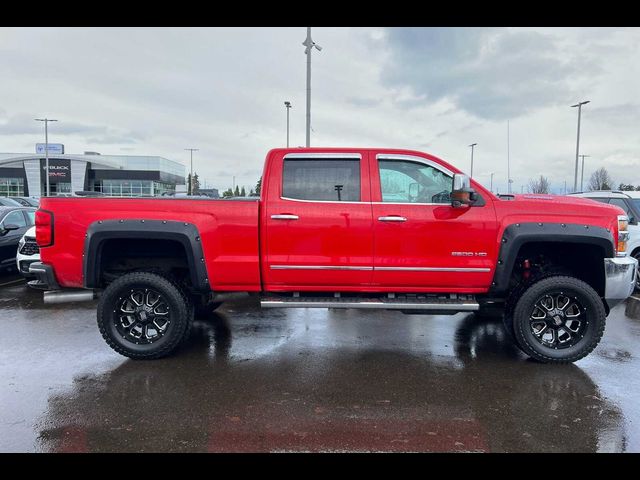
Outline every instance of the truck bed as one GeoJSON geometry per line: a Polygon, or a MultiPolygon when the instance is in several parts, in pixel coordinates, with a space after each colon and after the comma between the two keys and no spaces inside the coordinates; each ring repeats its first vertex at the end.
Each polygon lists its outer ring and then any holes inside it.
{"type": "Polygon", "coordinates": [[[83,287],[83,257],[85,246],[85,235],[90,225],[103,220],[124,219],[141,219],[184,222],[197,226],[200,235],[204,252],[204,260],[210,277],[209,282],[213,289],[232,291],[260,291],[259,235],[258,231],[260,203],[259,198],[252,201],[233,201],[213,199],[165,198],[132,198],[110,197],[84,198],[74,197],[42,198],[40,208],[53,213],[55,230],[54,245],[40,249],[42,262],[55,264],[57,281],[62,287],[83,287]]]}

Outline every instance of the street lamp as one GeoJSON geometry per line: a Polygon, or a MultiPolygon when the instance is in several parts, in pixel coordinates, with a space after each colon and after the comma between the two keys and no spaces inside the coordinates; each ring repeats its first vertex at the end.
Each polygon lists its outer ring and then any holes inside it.
{"type": "Polygon", "coordinates": [[[286,145],[288,149],[289,147],[289,111],[291,107],[291,102],[289,101],[285,101],[284,104],[286,108],[287,116],[287,140],[286,145]]]}
{"type": "Polygon", "coordinates": [[[44,122],[45,126],[45,160],[46,182],[46,197],[50,196],[50,192],[49,169],[48,146],[48,122],[56,122],[59,120],[53,119],[49,119],[45,118],[43,119],[36,119],[34,120],[44,122]]]}
{"type": "Polygon", "coordinates": [[[493,180],[494,172],[491,172],[490,175],[490,190],[493,194],[493,180]]]}
{"type": "Polygon", "coordinates": [[[471,148],[471,165],[470,178],[473,178],[473,162],[474,148],[477,144],[478,143],[474,143],[468,146],[472,147],[471,148]]]}
{"type": "Polygon", "coordinates": [[[587,157],[591,157],[588,155],[580,155],[580,156],[582,159],[581,179],[580,184],[580,191],[584,191],[583,188],[584,170],[584,158],[587,157]]]}
{"type": "Polygon", "coordinates": [[[577,190],[578,168],[579,154],[580,128],[581,114],[581,106],[591,102],[589,101],[583,101],[571,106],[573,108],[578,106],[578,113],[577,134],[576,155],[575,166],[574,183],[574,187],[573,191],[576,192],[577,190]]]}
{"type": "Polygon", "coordinates": [[[311,110],[311,54],[313,47],[320,51],[323,49],[311,39],[311,27],[307,27],[307,36],[305,40],[302,44],[306,47],[304,52],[307,56],[307,85],[306,108],[306,147],[310,147],[311,110]]]}
{"type": "Polygon", "coordinates": [[[199,151],[199,149],[191,148],[186,148],[183,150],[190,151],[190,175],[189,190],[188,195],[193,195],[193,186],[194,182],[193,175],[193,152],[195,151],[199,151]]]}

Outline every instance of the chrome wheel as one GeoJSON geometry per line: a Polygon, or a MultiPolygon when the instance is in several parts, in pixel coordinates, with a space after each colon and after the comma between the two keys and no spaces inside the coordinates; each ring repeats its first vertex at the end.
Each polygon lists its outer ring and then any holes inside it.
{"type": "Polygon", "coordinates": [[[166,299],[156,290],[145,288],[131,289],[127,296],[119,297],[114,312],[114,321],[116,329],[123,339],[136,344],[151,344],[162,338],[171,324],[170,309],[166,299]]]}
{"type": "Polygon", "coordinates": [[[568,348],[576,344],[583,337],[588,324],[586,309],[575,296],[570,296],[561,292],[542,295],[535,303],[529,319],[530,328],[535,339],[542,345],[549,348],[558,349],[568,348]]]}

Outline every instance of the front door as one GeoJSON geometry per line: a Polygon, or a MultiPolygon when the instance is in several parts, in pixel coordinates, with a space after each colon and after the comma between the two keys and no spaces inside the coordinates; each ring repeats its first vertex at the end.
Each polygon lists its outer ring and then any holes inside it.
{"type": "Polygon", "coordinates": [[[378,155],[372,165],[372,184],[374,243],[374,270],[373,283],[387,290],[424,291],[440,292],[464,290],[468,292],[481,291],[490,285],[494,267],[497,225],[494,208],[490,199],[483,200],[484,205],[465,208],[452,208],[450,201],[453,172],[436,162],[426,158],[410,155],[378,155]]]}
{"type": "Polygon", "coordinates": [[[370,200],[368,162],[360,153],[290,153],[279,159],[274,159],[271,168],[282,175],[273,175],[268,186],[266,212],[266,262],[263,268],[263,276],[267,289],[274,291],[295,288],[299,290],[349,290],[370,284],[373,271],[372,208],[370,200]]]}

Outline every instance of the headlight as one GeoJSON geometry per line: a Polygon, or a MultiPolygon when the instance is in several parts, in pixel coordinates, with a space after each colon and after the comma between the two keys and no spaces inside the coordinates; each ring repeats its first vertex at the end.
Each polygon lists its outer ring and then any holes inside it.
{"type": "Polygon", "coordinates": [[[627,246],[629,237],[628,226],[629,221],[627,216],[623,215],[618,215],[618,237],[617,250],[616,254],[619,258],[627,255],[627,246]]]}

